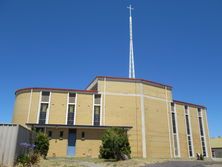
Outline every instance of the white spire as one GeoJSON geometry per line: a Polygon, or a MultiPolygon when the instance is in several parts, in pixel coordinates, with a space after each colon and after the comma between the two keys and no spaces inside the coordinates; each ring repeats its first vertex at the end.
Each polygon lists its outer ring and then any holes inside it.
{"type": "Polygon", "coordinates": [[[132,26],[132,13],[133,7],[132,9],[131,5],[128,7],[127,7],[129,10],[129,15],[130,13],[129,19],[129,23],[130,37],[130,41],[129,56],[129,78],[135,78],[135,73],[134,62],[134,58],[133,45],[133,41],[132,26]]]}

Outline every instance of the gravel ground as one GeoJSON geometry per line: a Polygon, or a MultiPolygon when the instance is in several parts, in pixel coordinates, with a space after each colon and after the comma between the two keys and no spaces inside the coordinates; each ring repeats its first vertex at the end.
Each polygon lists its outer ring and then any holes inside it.
{"type": "Polygon", "coordinates": [[[170,161],[168,162],[153,164],[146,165],[145,167],[222,167],[222,162],[211,162],[213,161],[209,162],[203,161],[204,162],[200,161],[170,161]]]}

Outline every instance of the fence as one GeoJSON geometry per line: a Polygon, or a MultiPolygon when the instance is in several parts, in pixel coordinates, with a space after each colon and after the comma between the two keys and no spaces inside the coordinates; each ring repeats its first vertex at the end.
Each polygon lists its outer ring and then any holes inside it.
{"type": "Polygon", "coordinates": [[[33,143],[34,139],[34,136],[31,131],[25,128],[20,125],[14,124],[0,124],[0,166],[13,166],[15,161],[18,156],[24,153],[24,151],[26,151],[22,146],[21,148],[20,143],[33,143]]]}

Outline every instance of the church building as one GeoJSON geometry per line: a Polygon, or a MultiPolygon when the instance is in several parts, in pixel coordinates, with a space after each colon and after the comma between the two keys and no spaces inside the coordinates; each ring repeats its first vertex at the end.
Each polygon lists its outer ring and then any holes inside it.
{"type": "Polygon", "coordinates": [[[206,158],[211,158],[211,149],[209,143],[209,136],[206,107],[201,105],[184,102],[173,99],[172,90],[171,86],[142,79],[101,76],[97,76],[84,90],[53,88],[26,88],[17,90],[15,94],[16,96],[13,119],[12,123],[20,124],[31,129],[40,130],[47,134],[50,140],[50,146],[48,156],[67,157],[98,157],[101,143],[101,137],[106,129],[112,127],[124,128],[127,132],[132,152],[132,157],[138,157],[154,159],[164,158],[169,159],[177,158],[186,159],[191,159],[196,157],[196,153],[202,153],[206,158]]]}

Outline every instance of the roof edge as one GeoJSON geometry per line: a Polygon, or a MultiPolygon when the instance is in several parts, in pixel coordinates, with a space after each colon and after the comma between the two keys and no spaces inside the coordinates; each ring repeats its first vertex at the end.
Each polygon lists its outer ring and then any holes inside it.
{"type": "Polygon", "coordinates": [[[200,108],[207,109],[204,105],[195,104],[187,102],[185,102],[177,100],[173,100],[174,103],[179,104],[190,106],[196,107],[200,108]]]}
{"type": "Polygon", "coordinates": [[[168,89],[172,90],[173,87],[169,85],[156,82],[152,81],[139,78],[130,78],[120,77],[104,76],[96,76],[90,83],[87,88],[97,79],[105,79],[103,78],[110,79],[124,81],[130,81],[141,82],[146,83],[150,85],[159,87],[163,88],[167,87],[168,89]]]}
{"type": "Polygon", "coordinates": [[[67,92],[71,92],[86,93],[95,93],[98,91],[92,90],[80,90],[76,89],[60,88],[54,88],[38,87],[27,87],[29,88],[24,88],[16,90],[15,94],[17,95],[17,94],[22,92],[25,91],[29,91],[33,90],[42,91],[42,90],[49,91],[56,91],[67,92]]]}

